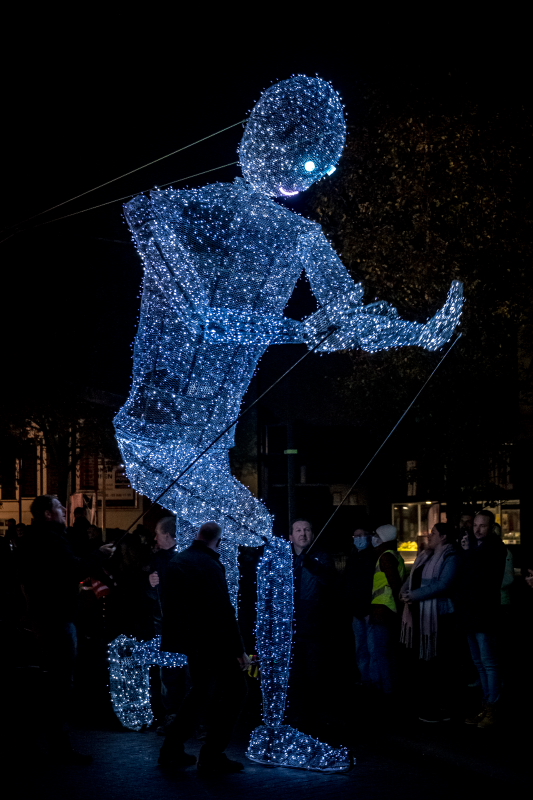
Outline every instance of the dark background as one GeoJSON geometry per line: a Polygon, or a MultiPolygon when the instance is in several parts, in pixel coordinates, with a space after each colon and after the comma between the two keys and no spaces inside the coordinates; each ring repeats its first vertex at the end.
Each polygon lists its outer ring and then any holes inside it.
{"type": "MultiPolygon", "coordinates": [[[[194,18],[190,10],[174,9],[131,21],[131,12],[109,16],[77,10],[72,17],[45,15],[6,21],[3,36],[3,181],[0,246],[2,312],[3,393],[12,397],[45,394],[65,386],[89,387],[125,397],[128,393],[143,272],[118,202],[79,215],[75,212],[161,185],[200,186],[216,180],[230,181],[240,173],[236,165],[181,182],[184,178],[235,161],[242,128],[238,126],[75,201],[47,212],[59,203],[244,119],[265,87],[294,73],[317,74],[331,81],[345,101],[348,125],[356,125],[368,110],[368,98],[375,91],[392,118],[416,97],[456,113],[473,101],[506,113],[518,105],[531,104],[529,61],[518,37],[519,21],[484,21],[471,29],[435,14],[415,21],[373,20],[304,15],[295,24],[259,14],[232,20],[208,13],[194,18]]],[[[354,373],[348,356],[336,354],[325,359],[311,357],[304,368],[274,394],[235,455],[237,467],[250,456],[249,440],[263,436],[266,425],[282,425],[296,417],[298,447],[308,450],[308,483],[351,482],[399,416],[394,408],[381,425],[361,427],[351,410],[349,393],[338,391],[338,379],[354,373]]],[[[251,394],[261,391],[299,356],[298,348],[277,348],[267,351],[251,394]]],[[[389,453],[372,479],[383,508],[390,507],[387,473],[393,462],[389,453]]],[[[289,314],[300,318],[314,309],[314,301],[301,281],[289,306],[289,314]]],[[[313,216],[312,204],[304,196],[289,203],[295,211],[313,216]]],[[[436,309],[430,304],[417,310],[422,320],[436,309]]],[[[268,484],[276,483],[274,458],[268,484]]]]}
{"type": "MultiPolygon", "coordinates": [[[[186,44],[179,38],[170,46],[168,28],[182,19],[154,20],[133,37],[119,26],[110,31],[107,20],[94,20],[92,34],[85,25],[69,24],[61,35],[48,16],[40,33],[38,20],[4,30],[3,145],[2,239],[18,231],[1,244],[3,353],[9,366],[3,381],[10,386],[42,367],[47,374],[53,359],[56,365],[49,379],[59,380],[59,374],[113,392],[127,394],[142,275],[140,261],[132,245],[119,203],[47,225],[55,218],[235,161],[242,128],[234,128],[142,171],[30,221],[23,220],[244,118],[267,85],[296,73],[317,74],[332,81],[346,104],[348,122],[356,122],[369,85],[378,84],[400,108],[408,99],[413,86],[424,84],[455,107],[472,95],[503,106],[519,93],[529,98],[529,74],[524,72],[518,52],[511,62],[502,50],[488,60],[474,58],[474,51],[461,47],[448,53],[414,54],[411,47],[391,49],[384,40],[361,51],[365,28],[355,29],[350,48],[337,41],[303,44],[289,36],[289,47],[244,46],[244,41],[226,36],[211,44],[194,25],[186,44]]],[[[231,181],[239,172],[235,165],[178,185],[196,186],[215,180],[231,181]]]]}

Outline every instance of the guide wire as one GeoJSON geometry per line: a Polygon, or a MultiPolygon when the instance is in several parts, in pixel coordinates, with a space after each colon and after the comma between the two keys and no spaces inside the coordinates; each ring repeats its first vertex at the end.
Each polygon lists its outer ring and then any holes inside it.
{"type": "Polygon", "coordinates": [[[90,207],[40,223],[32,227],[37,228],[65,219],[79,215],[83,213],[117,203],[131,198],[137,195],[151,191],[153,189],[158,189],[183,182],[199,176],[231,166],[240,163],[235,161],[197,173],[153,187],[140,191],[136,191],[132,194],[128,195],[90,207]]]}
{"type": "MultiPolygon", "coordinates": [[[[159,502],[164,496],[202,457],[262,399],[312,353],[318,349],[324,342],[338,330],[338,326],[330,325],[325,336],[299,359],[275,381],[257,398],[216,436],[205,449],[194,458],[178,475],[153,501],[153,505],[159,502]]],[[[125,533],[113,544],[117,546],[140,520],[147,514],[149,509],[140,514],[130,525],[125,533]]]]}
{"type": "Polygon", "coordinates": [[[38,228],[94,210],[126,200],[128,200],[136,195],[148,192],[155,188],[164,188],[168,186],[180,183],[205,174],[238,164],[237,160],[229,163],[181,178],[176,180],[170,181],[157,187],[151,187],[140,192],[136,191],[127,195],[90,207],[42,222],[40,222],[30,227],[12,231],[4,239],[0,240],[1,244],[22,232],[38,228]]]}
{"type": "Polygon", "coordinates": [[[6,229],[9,230],[50,212],[67,204],[131,175],[146,168],[162,161],[185,150],[224,132],[245,122],[247,120],[242,120],[182,147],[170,153],[146,163],[143,165],[105,182],[93,188],[83,192],[18,222],[6,229]]]}
{"type": "Polygon", "coordinates": [[[444,354],[439,362],[409,405],[372,457],[361,472],[354,483],[346,493],[339,504],[324,525],[316,537],[312,542],[306,552],[309,553],[332,520],[374,460],[383,448],[399,426],[402,421],[416,402],[451,351],[462,336],[460,332],[452,344],[444,354]]]}

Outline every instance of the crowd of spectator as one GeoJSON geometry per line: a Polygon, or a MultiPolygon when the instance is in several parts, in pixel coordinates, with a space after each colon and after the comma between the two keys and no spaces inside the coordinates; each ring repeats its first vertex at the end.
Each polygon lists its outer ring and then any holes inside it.
{"type": "MultiPolygon", "coordinates": [[[[416,688],[415,714],[424,722],[440,722],[462,716],[467,724],[483,729],[499,725],[508,657],[506,642],[512,610],[514,575],[512,557],[490,510],[463,515],[459,526],[438,522],[429,533],[427,543],[408,572],[397,546],[397,531],[393,525],[360,525],[353,534],[353,547],[340,571],[331,553],[314,546],[312,526],[308,520],[297,520],[291,528],[295,590],[294,640],[287,721],[304,731],[324,738],[343,719],[343,698],[355,684],[376,707],[393,710],[397,707],[407,669],[416,688]],[[463,707],[464,686],[477,687],[479,705],[472,709],[463,707]]],[[[57,752],[66,760],[82,763],[84,758],[71,749],[66,730],[67,708],[74,678],[97,655],[103,670],[107,644],[121,633],[145,641],[161,633],[161,587],[168,565],[176,553],[175,522],[172,517],[161,517],[153,533],[140,524],[133,532],[102,530],[89,522],[83,509],[76,510],[71,528],[65,528],[65,511],[57,499],[47,496],[33,501],[33,525],[27,526],[11,521],[0,543],[1,595],[1,622],[5,635],[27,644],[11,662],[19,668],[25,660],[48,675],[55,708],[49,718],[57,752]]],[[[186,673],[158,667],[153,676],[153,702],[157,727],[162,734],[174,720],[187,683],[186,673]]],[[[253,596],[241,586],[241,627],[245,643],[253,650],[253,596]]],[[[525,582],[533,589],[533,574],[530,570],[525,582]]],[[[255,559],[242,553],[244,563],[255,559]]]]}

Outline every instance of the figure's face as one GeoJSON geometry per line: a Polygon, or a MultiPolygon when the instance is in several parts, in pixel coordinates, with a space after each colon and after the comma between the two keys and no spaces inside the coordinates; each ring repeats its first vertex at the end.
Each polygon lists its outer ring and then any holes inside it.
{"type": "Polygon", "coordinates": [[[490,533],[491,529],[491,524],[490,520],[487,516],[479,515],[474,518],[473,528],[473,532],[476,539],[481,540],[485,538],[490,533]]]}
{"type": "Polygon", "coordinates": [[[289,539],[293,545],[295,552],[299,555],[312,541],[314,537],[310,523],[306,521],[298,521],[293,524],[292,528],[292,532],[289,537],[289,539]]]}
{"type": "Polygon", "coordinates": [[[318,78],[296,76],[267,89],[251,112],[239,150],[240,162],[244,177],[258,192],[275,197],[296,195],[327,174],[333,172],[344,147],[346,131],[341,100],[329,83],[318,78]]]}

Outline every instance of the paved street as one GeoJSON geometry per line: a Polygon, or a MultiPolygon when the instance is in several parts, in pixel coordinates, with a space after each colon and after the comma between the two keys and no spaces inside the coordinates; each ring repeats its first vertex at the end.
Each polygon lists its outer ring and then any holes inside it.
{"type": "MultiPolygon", "coordinates": [[[[345,726],[338,740],[351,748],[357,763],[348,774],[327,774],[259,765],[247,760],[244,755],[250,730],[259,722],[259,683],[250,680],[248,701],[228,755],[245,763],[245,773],[216,780],[201,778],[194,767],[173,774],[158,768],[157,757],[163,739],[152,730],[138,733],[122,729],[111,708],[107,686],[107,672],[87,661],[87,672],[80,676],[71,741],[76,749],[94,756],[94,763],[88,767],[68,767],[51,763],[39,755],[48,747],[49,729],[44,699],[47,691],[37,668],[9,668],[2,674],[3,698],[3,786],[7,786],[7,768],[11,768],[16,788],[6,797],[24,800],[39,798],[58,800],[163,800],[179,797],[194,798],[297,798],[341,798],[407,800],[461,800],[472,796],[508,797],[511,791],[519,798],[531,794],[532,749],[528,710],[531,706],[530,666],[532,662],[529,616],[525,614],[515,632],[500,724],[492,731],[464,725],[464,712],[476,709],[480,701],[479,689],[467,689],[456,698],[459,711],[452,723],[425,724],[418,721],[415,708],[416,685],[405,683],[400,708],[382,707],[360,687],[354,687],[351,698],[346,675],[339,675],[337,711],[345,726]]],[[[198,754],[202,742],[191,739],[186,750],[198,754]]]]}
{"type": "MultiPolygon", "coordinates": [[[[378,728],[368,732],[368,741],[355,732],[353,748],[357,763],[348,774],[324,774],[299,770],[258,765],[245,759],[246,732],[240,729],[228,756],[245,761],[245,773],[218,779],[201,778],[194,767],[180,772],[166,772],[157,766],[157,755],[163,739],[153,731],[139,733],[117,730],[75,729],[72,737],[75,748],[94,755],[94,763],[88,767],[41,766],[30,754],[27,765],[16,768],[17,790],[10,796],[18,798],[43,797],[58,800],[91,800],[97,798],[127,798],[131,800],[162,800],[179,797],[195,799],[237,797],[262,798],[364,798],[370,800],[381,798],[405,799],[462,797],[463,793],[475,787],[476,796],[488,791],[493,796],[503,792],[528,790],[527,742],[511,738],[509,730],[498,732],[481,731],[457,724],[425,725],[413,721],[406,725],[397,724],[394,731],[385,723],[381,743],[378,728]]],[[[187,749],[198,754],[201,743],[192,739],[187,749]]]]}

